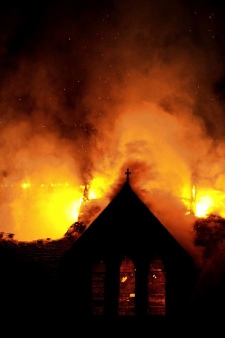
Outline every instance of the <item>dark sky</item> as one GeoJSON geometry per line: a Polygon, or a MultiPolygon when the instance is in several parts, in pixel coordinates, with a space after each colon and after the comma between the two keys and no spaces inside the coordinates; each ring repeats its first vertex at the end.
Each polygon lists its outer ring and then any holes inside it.
{"type": "MultiPolygon", "coordinates": [[[[40,110],[42,117],[35,120],[36,128],[44,121],[51,128],[58,128],[59,132],[74,137],[74,124],[81,121],[88,128],[80,133],[92,134],[98,126],[98,117],[94,116],[94,121],[89,115],[102,113],[104,118],[111,124],[108,110],[115,106],[114,117],[118,114],[117,107],[130,99],[130,92],[134,101],[136,95],[138,100],[154,100],[169,112],[174,113],[174,105],[178,104],[185,92],[194,101],[191,108],[194,114],[202,116],[208,133],[216,138],[223,138],[225,126],[217,123],[223,116],[225,96],[225,70],[224,62],[225,42],[224,11],[221,1],[104,1],[48,1],[28,1],[9,2],[1,8],[0,43],[0,62],[1,118],[3,125],[8,118],[21,119],[23,115],[34,118],[35,111],[40,110]],[[158,88],[151,89],[151,80],[160,69],[159,80],[170,81],[168,92],[157,94],[158,88]],[[54,102],[48,102],[51,95],[54,102]],[[197,100],[193,94],[198,92],[197,100]],[[140,94],[136,85],[142,90],[140,94]]],[[[166,91],[163,85],[160,91],[166,91]]]]}
{"type": "MultiPolygon", "coordinates": [[[[1,6],[0,15],[0,184],[15,184],[28,178],[39,183],[49,179],[66,178],[78,185],[98,177],[105,179],[100,184],[106,194],[119,177],[125,178],[124,173],[127,167],[131,167],[133,183],[144,191],[154,191],[154,199],[149,202],[165,224],[165,210],[174,213],[169,217],[168,226],[174,232],[174,220],[180,212],[184,212],[181,198],[187,198],[189,193],[184,193],[185,185],[191,186],[193,174],[197,172],[199,186],[221,191],[219,205],[224,205],[225,171],[225,37],[224,11],[221,1],[180,1],[176,0],[104,1],[18,1],[9,1],[1,6]]],[[[15,201],[19,196],[8,195],[1,206],[2,222],[1,226],[13,230],[15,219],[10,216],[8,206],[15,211],[15,201]]],[[[147,202],[150,197],[144,194],[147,202]]]]}

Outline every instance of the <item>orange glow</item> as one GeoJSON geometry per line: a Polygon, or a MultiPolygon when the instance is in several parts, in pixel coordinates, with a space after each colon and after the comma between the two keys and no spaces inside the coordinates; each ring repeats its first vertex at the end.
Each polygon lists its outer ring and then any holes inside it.
{"type": "Polygon", "coordinates": [[[187,208],[187,214],[191,212],[197,217],[206,217],[210,214],[217,214],[221,216],[221,217],[225,217],[225,207],[224,209],[225,201],[225,193],[221,191],[193,186],[191,192],[191,197],[188,197],[188,193],[190,189],[186,186],[183,192],[183,196],[182,200],[187,208]]]}
{"type": "MultiPolygon", "coordinates": [[[[221,169],[223,165],[225,144],[215,149],[217,155],[214,161],[214,153],[209,151],[211,147],[211,140],[204,135],[197,120],[191,116],[191,137],[187,126],[189,117],[179,118],[165,112],[155,105],[144,103],[140,106],[124,107],[124,113],[118,120],[111,138],[99,140],[89,152],[78,146],[74,147],[54,137],[43,137],[35,135],[30,145],[30,149],[23,147],[16,153],[16,157],[11,154],[10,159],[15,157],[14,172],[2,171],[0,198],[0,231],[15,233],[15,239],[22,240],[34,240],[40,238],[61,238],[67,231],[71,224],[79,220],[91,222],[95,217],[110,200],[110,196],[114,195],[122,182],[126,180],[125,172],[129,166],[131,172],[130,179],[130,184],[137,194],[169,231],[184,242],[189,240],[189,231],[193,226],[193,218],[185,216],[191,214],[199,217],[211,213],[225,217],[225,175],[221,169]],[[199,146],[193,149],[193,142],[199,146]],[[205,159],[198,162],[199,157],[205,159]],[[91,203],[86,202],[91,199],[91,203]],[[183,227],[181,232],[181,223],[183,227]]],[[[6,128],[5,138],[14,131],[6,128]]],[[[18,135],[23,135],[24,130],[19,127],[18,135]]]]}
{"type": "Polygon", "coordinates": [[[23,189],[26,189],[31,187],[30,183],[22,183],[21,186],[23,189]]]}
{"type": "MultiPolygon", "coordinates": [[[[39,238],[57,238],[63,235],[77,218],[91,221],[116,194],[126,178],[125,171],[130,170],[129,182],[139,197],[170,232],[189,248],[194,242],[190,236],[195,218],[190,216],[212,213],[225,216],[225,151],[224,94],[223,59],[214,46],[220,46],[219,42],[207,30],[209,19],[206,15],[198,34],[203,35],[203,44],[195,42],[194,30],[186,30],[190,18],[185,14],[185,6],[181,6],[174,19],[169,22],[162,16],[163,11],[157,1],[148,1],[142,6],[127,6],[121,1],[116,1],[115,9],[103,7],[99,13],[103,20],[93,14],[76,17],[77,21],[73,30],[73,16],[60,16],[60,25],[57,16],[52,15],[53,25],[41,20],[44,25],[40,38],[31,39],[35,57],[26,52],[19,57],[10,54],[10,67],[8,67],[8,50],[10,41],[17,41],[16,30],[2,35],[1,60],[6,66],[6,73],[1,77],[0,146],[0,232],[14,233],[17,240],[35,240],[39,238]],[[81,216],[80,207],[83,201],[84,212],[81,216]],[[156,25],[155,18],[159,18],[160,25],[156,25]],[[111,20],[112,14],[116,16],[116,20],[111,20]],[[84,196],[84,185],[87,189],[84,196]]],[[[175,14],[172,3],[168,8],[170,14],[175,14]]],[[[68,9],[63,2],[63,14],[68,9]]],[[[188,15],[194,16],[191,10],[188,15]]],[[[58,13],[58,7],[53,11],[58,13]]]]}
{"type": "Polygon", "coordinates": [[[196,215],[198,217],[203,217],[207,216],[210,212],[210,208],[211,209],[213,205],[213,201],[211,197],[209,196],[201,196],[198,200],[196,204],[195,216],[196,215]]]}
{"type": "Polygon", "coordinates": [[[74,186],[67,183],[63,184],[58,184],[52,183],[47,185],[45,184],[35,185],[23,183],[19,186],[23,189],[17,189],[17,186],[11,186],[11,190],[6,192],[9,194],[12,193],[20,198],[15,198],[11,205],[12,215],[15,226],[15,232],[19,234],[24,240],[31,240],[41,238],[46,238],[50,237],[53,239],[61,238],[72,223],[78,220],[80,208],[83,201],[83,186],[74,186]]]}
{"type": "Polygon", "coordinates": [[[210,214],[217,214],[221,216],[221,217],[225,217],[225,211],[224,207],[225,203],[225,193],[221,191],[216,190],[204,189],[203,189],[198,192],[198,196],[196,202],[196,216],[199,217],[205,217],[209,215],[210,214]]]}
{"type": "MultiPolygon", "coordinates": [[[[7,184],[1,185],[1,195],[3,200],[12,199],[14,200],[10,202],[11,220],[14,225],[14,231],[16,235],[16,239],[23,240],[32,240],[40,238],[46,238],[57,239],[62,237],[66,232],[73,222],[78,221],[81,206],[84,201],[84,194],[85,186],[67,182],[63,183],[40,183],[29,181],[13,184],[7,184]]],[[[104,178],[97,178],[92,181],[88,187],[88,200],[96,199],[102,197],[101,185],[104,184],[104,178]]]]}
{"type": "Polygon", "coordinates": [[[102,189],[102,187],[105,187],[106,183],[106,179],[103,177],[96,177],[90,182],[88,196],[89,199],[96,199],[101,198],[103,194],[102,189]]]}
{"type": "MultiPolygon", "coordinates": [[[[78,220],[81,206],[84,201],[84,190],[85,186],[81,185],[77,186],[68,182],[63,183],[33,184],[28,181],[17,185],[6,185],[1,187],[6,189],[10,195],[13,192],[15,198],[11,205],[12,215],[15,226],[15,232],[20,234],[22,240],[32,240],[35,238],[59,238],[63,236],[71,224],[78,220]]],[[[225,193],[217,190],[209,189],[204,189],[195,185],[191,186],[185,185],[181,192],[181,200],[186,208],[186,214],[192,213],[197,217],[206,217],[211,213],[219,214],[221,217],[225,217],[224,204],[225,206],[225,193]]],[[[103,187],[107,186],[107,181],[105,177],[96,177],[88,184],[88,200],[100,199],[104,194],[103,187]]]]}

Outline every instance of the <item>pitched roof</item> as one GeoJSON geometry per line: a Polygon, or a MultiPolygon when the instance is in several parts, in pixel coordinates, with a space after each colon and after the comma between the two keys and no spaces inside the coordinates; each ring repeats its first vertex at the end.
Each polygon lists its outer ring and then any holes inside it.
{"type": "Polygon", "coordinates": [[[75,255],[77,250],[94,252],[104,250],[111,252],[120,249],[133,251],[135,248],[144,254],[155,251],[160,251],[162,255],[168,255],[176,257],[178,255],[190,259],[189,255],[157,218],[142,201],[134,191],[131,186],[128,179],[118,193],[98,216],[89,226],[73,245],[65,254],[63,260],[70,255],[75,255]]]}

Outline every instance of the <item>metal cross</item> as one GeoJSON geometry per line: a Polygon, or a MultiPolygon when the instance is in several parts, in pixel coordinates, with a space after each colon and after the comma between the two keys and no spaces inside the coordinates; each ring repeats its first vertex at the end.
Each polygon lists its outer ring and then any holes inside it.
{"type": "Polygon", "coordinates": [[[130,180],[129,179],[129,175],[132,173],[129,171],[129,168],[127,168],[127,172],[126,170],[125,174],[127,177],[126,176],[126,181],[130,180]]]}

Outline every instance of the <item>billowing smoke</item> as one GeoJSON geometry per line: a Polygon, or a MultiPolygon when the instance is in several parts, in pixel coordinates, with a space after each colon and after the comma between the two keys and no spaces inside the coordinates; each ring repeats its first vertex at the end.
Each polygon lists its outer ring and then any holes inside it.
{"type": "MultiPolygon", "coordinates": [[[[140,1],[99,1],[95,4],[88,1],[35,2],[5,9],[2,13],[0,43],[0,183],[4,188],[0,199],[1,231],[15,232],[17,238],[26,240],[42,237],[57,237],[64,233],[71,224],[61,222],[61,228],[56,231],[54,223],[44,217],[36,206],[37,200],[44,200],[40,210],[44,210],[49,195],[33,190],[25,197],[18,188],[9,190],[9,185],[18,186],[26,180],[38,186],[55,182],[66,182],[82,195],[81,186],[97,178],[102,178],[99,184],[102,197],[108,198],[118,180],[125,179],[124,171],[129,167],[131,171],[131,183],[146,203],[171,232],[192,252],[193,243],[193,219],[185,217],[185,206],[183,202],[191,190],[193,172],[197,171],[198,185],[225,192],[224,176],[225,148],[224,100],[225,96],[224,31],[219,24],[223,22],[223,15],[218,4],[202,7],[201,2],[183,1],[140,1]]],[[[56,210],[53,202],[51,209],[56,210]]]]}

